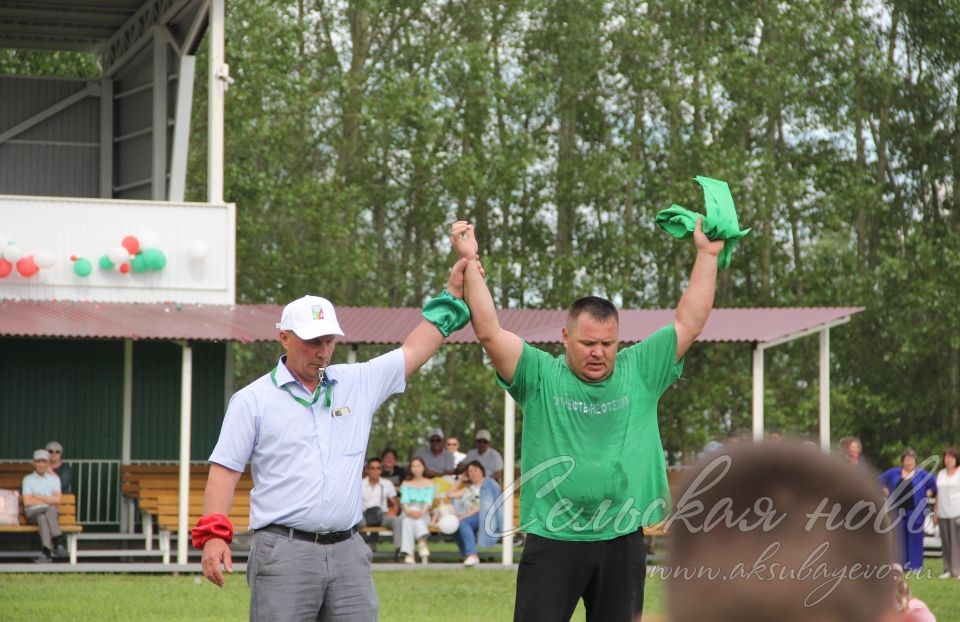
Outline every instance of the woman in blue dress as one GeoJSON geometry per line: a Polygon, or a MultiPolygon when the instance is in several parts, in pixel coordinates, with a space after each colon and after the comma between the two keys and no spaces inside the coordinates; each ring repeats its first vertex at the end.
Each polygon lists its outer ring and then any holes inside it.
{"type": "Polygon", "coordinates": [[[936,494],[936,480],[933,474],[917,466],[917,453],[908,447],[901,456],[901,466],[888,469],[880,477],[891,513],[891,518],[897,523],[894,532],[897,536],[900,561],[905,569],[919,570],[923,565],[923,552],[924,520],[928,511],[927,500],[936,494]]]}

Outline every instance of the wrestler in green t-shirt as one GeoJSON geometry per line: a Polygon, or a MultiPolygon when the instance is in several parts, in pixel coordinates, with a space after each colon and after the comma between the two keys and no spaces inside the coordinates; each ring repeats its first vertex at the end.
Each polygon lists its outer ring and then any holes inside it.
{"type": "Polygon", "coordinates": [[[612,374],[600,382],[586,383],[572,373],[564,356],[554,357],[526,343],[509,386],[497,379],[523,408],[521,476],[521,530],[559,540],[608,540],[665,519],[669,493],[657,420],[657,403],[664,390],[681,374],[682,362],[676,362],[676,330],[669,324],[638,344],[617,352],[612,374]]]}
{"type": "Polygon", "coordinates": [[[521,530],[527,534],[517,576],[514,621],[569,620],[580,598],[584,601],[588,621],[632,621],[642,613],[646,562],[643,526],[665,519],[669,498],[657,418],[657,403],[664,390],[681,375],[683,355],[703,329],[713,305],[719,256],[725,241],[709,239],[698,216],[693,233],[697,253],[689,283],[677,306],[674,322],[619,353],[619,322],[617,308],[607,299],[589,296],[573,302],[561,333],[565,354],[555,358],[524,342],[519,336],[503,329],[477,260],[478,247],[471,224],[461,220],[452,226],[452,245],[462,259],[471,260],[465,272],[465,297],[475,332],[497,372],[501,383],[523,407],[521,494],[521,530]]]}

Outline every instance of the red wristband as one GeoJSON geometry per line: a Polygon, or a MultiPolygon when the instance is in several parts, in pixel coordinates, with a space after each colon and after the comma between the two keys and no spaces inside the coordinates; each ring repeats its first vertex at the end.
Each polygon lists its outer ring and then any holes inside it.
{"type": "Polygon", "coordinates": [[[229,545],[232,541],[234,530],[233,525],[227,516],[220,514],[208,514],[201,517],[198,521],[192,532],[192,542],[194,547],[198,549],[202,549],[205,543],[212,538],[219,538],[224,540],[229,545]]]}

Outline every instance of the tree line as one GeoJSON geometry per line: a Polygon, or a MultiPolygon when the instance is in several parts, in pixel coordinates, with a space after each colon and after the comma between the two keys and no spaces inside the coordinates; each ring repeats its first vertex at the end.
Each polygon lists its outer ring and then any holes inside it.
{"type": "MultiPolygon", "coordinates": [[[[955,312],[960,306],[960,212],[956,190],[959,175],[960,2],[952,0],[707,3],[623,0],[453,0],[443,3],[414,0],[275,0],[227,4],[227,59],[236,82],[226,96],[226,197],[238,206],[237,301],[284,303],[307,292],[323,294],[339,305],[418,306],[442,286],[453,259],[447,239],[449,224],[461,217],[475,222],[487,276],[498,305],[511,308],[564,307],[577,295],[600,294],[627,308],[673,308],[684,288],[693,258],[693,244],[677,242],[653,226],[654,215],[672,203],[703,209],[695,174],[729,181],[742,225],[753,228],[718,281],[717,307],[862,306],[867,310],[832,333],[832,436],[858,435],[870,460],[885,466],[908,444],[924,454],[958,442],[960,430],[960,337],[955,312]]],[[[450,347],[379,414],[370,449],[392,444],[408,451],[434,422],[469,440],[477,423],[499,432],[503,398],[478,348],[450,347]]],[[[675,461],[691,456],[710,438],[750,430],[750,349],[746,344],[697,345],[687,356],[685,376],[660,402],[664,446],[675,461]]],[[[767,351],[766,422],[794,435],[817,434],[817,340],[810,338],[767,351]]],[[[190,174],[193,199],[204,200],[206,93],[198,80],[190,174]]],[[[274,345],[236,348],[238,383],[260,375],[278,351],[274,345]]],[[[378,351],[365,346],[361,359],[378,351]]]]}

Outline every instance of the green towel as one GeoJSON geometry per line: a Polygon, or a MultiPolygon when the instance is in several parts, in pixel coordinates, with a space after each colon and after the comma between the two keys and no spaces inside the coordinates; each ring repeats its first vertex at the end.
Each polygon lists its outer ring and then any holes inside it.
{"type": "MultiPolygon", "coordinates": [[[[729,268],[731,256],[738,240],[748,234],[752,229],[740,230],[732,197],[727,183],[723,181],[697,175],[695,180],[703,187],[706,213],[703,219],[702,230],[710,240],[725,239],[724,247],[718,257],[718,267],[729,268]]],[[[702,215],[674,204],[670,208],[663,210],[656,215],[655,223],[677,239],[684,239],[693,235],[697,221],[702,215]]]]}

